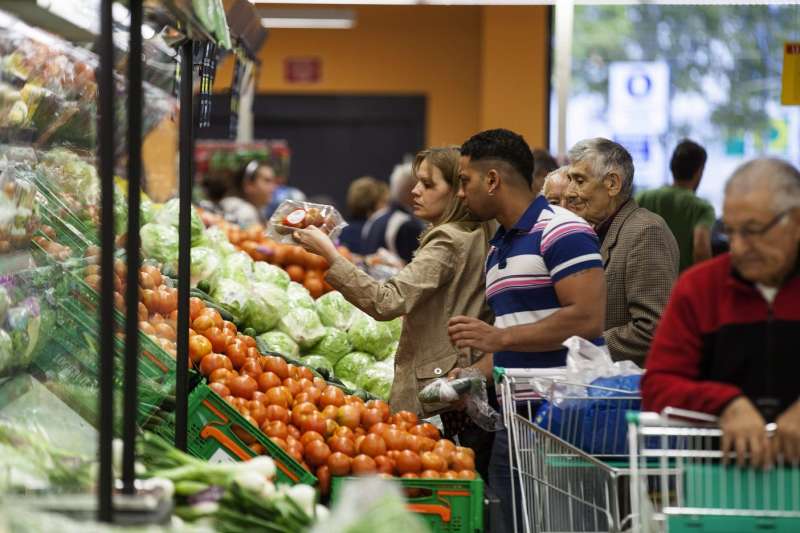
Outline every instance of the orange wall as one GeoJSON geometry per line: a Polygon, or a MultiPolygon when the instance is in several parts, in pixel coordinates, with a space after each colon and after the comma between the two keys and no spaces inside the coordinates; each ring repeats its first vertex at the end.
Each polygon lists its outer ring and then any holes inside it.
{"type": "MultiPolygon", "coordinates": [[[[291,93],[425,94],[428,102],[427,145],[460,143],[481,128],[500,126],[515,128],[532,141],[544,142],[544,94],[546,83],[544,68],[547,51],[541,29],[546,26],[546,7],[527,7],[351,6],[356,13],[357,25],[353,30],[272,30],[260,57],[262,62],[257,92],[291,93]],[[322,62],[322,81],[316,84],[289,84],[284,81],[283,63],[286,57],[318,56],[322,62]]],[[[230,85],[232,63],[228,61],[219,67],[216,86],[222,90],[230,85]]]]}

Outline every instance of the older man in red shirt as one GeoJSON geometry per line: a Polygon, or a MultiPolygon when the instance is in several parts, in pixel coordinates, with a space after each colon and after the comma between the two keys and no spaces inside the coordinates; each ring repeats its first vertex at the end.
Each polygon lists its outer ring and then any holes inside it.
{"type": "Polygon", "coordinates": [[[775,159],[756,159],[737,169],[726,186],[722,219],[730,242],[730,253],[700,264],[686,271],[676,284],[653,341],[642,386],[644,409],[655,411],[671,406],[719,415],[723,433],[722,450],[736,450],[740,464],[749,456],[751,464],[767,466],[778,453],[790,460],[800,460],[800,174],[791,164],[775,159]],[[778,423],[775,438],[770,440],[764,427],[769,421],[778,423]]]}

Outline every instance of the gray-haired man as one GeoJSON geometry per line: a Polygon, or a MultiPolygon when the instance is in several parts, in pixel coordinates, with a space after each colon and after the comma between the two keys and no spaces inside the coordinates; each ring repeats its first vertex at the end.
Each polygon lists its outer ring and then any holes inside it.
{"type": "Polygon", "coordinates": [[[643,364],[656,328],[679,270],[679,249],[675,238],[662,218],[638,205],[632,196],[634,168],[631,156],[621,145],[603,138],[595,138],[579,142],[569,152],[570,166],[568,170],[569,184],[565,193],[566,207],[593,225],[600,239],[607,286],[607,303],[605,341],[614,360],[631,360],[643,364]]]}

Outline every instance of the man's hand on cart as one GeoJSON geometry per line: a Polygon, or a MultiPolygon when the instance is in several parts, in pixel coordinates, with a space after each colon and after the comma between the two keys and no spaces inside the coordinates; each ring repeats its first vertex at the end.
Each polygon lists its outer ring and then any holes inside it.
{"type": "Polygon", "coordinates": [[[744,396],[740,396],[731,402],[722,413],[720,419],[720,427],[723,433],[721,447],[726,462],[728,452],[735,451],[737,464],[741,467],[749,463],[753,467],[768,467],[773,463],[772,446],[769,440],[765,421],[751,401],[744,396]]]}
{"type": "Polygon", "coordinates": [[[452,343],[459,349],[470,348],[488,353],[492,353],[503,350],[505,346],[504,337],[504,330],[490,325],[477,318],[462,316],[456,316],[449,321],[448,332],[452,343]]]}
{"type": "Polygon", "coordinates": [[[779,416],[776,421],[777,426],[774,438],[772,440],[773,449],[775,454],[782,454],[785,461],[795,462],[800,461],[800,400],[798,400],[779,416]]]}

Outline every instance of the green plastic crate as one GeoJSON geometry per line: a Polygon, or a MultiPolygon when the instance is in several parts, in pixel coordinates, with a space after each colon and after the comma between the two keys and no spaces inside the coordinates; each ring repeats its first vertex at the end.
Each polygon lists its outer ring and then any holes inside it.
{"type": "Polygon", "coordinates": [[[800,518],[796,517],[744,516],[731,516],[683,514],[679,515],[668,515],[667,520],[667,532],[672,533],[747,533],[758,532],[781,533],[797,533],[800,529],[800,518]]]}
{"type": "MultiPolygon", "coordinates": [[[[196,386],[189,396],[187,431],[188,451],[196,457],[214,462],[231,462],[247,460],[258,455],[249,448],[248,442],[261,444],[276,464],[278,481],[291,484],[301,483],[317,486],[317,478],[309,472],[257,428],[243,418],[237,411],[206,385],[202,383],[196,386]]],[[[170,441],[174,438],[174,426],[157,432],[170,441]]]]}
{"type": "MultiPolygon", "coordinates": [[[[484,531],[484,484],[482,480],[406,479],[396,478],[395,482],[400,484],[406,495],[409,510],[417,514],[428,526],[433,533],[480,533],[484,531]]],[[[331,501],[335,502],[343,483],[356,478],[333,477],[331,488],[331,501]]]]}

